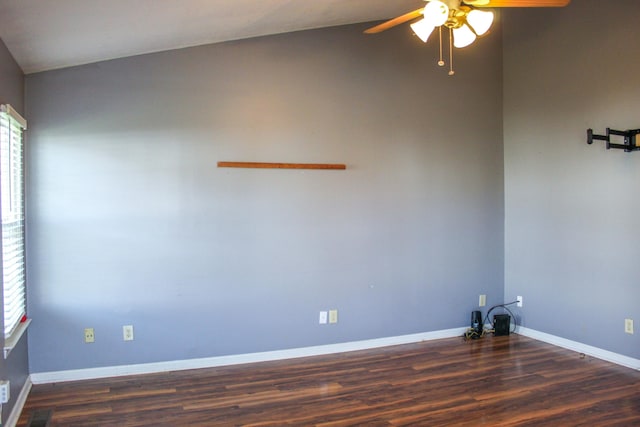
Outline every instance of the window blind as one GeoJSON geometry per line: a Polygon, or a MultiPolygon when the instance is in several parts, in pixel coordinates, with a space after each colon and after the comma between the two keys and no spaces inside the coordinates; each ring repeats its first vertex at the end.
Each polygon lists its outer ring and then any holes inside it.
{"type": "Polygon", "coordinates": [[[24,199],[24,147],[22,133],[26,126],[26,122],[10,105],[0,105],[0,201],[2,216],[1,232],[2,236],[2,253],[4,316],[4,332],[5,338],[10,336],[26,313],[25,295],[26,291],[25,268],[24,199]]]}

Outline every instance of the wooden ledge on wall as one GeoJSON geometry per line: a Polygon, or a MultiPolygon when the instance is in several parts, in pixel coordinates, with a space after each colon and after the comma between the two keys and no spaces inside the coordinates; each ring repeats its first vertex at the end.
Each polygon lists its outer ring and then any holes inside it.
{"type": "Polygon", "coordinates": [[[346,164],[304,163],[275,163],[253,162],[239,162],[219,161],[217,164],[218,167],[237,168],[251,168],[274,169],[305,169],[328,170],[346,170],[346,164]]]}

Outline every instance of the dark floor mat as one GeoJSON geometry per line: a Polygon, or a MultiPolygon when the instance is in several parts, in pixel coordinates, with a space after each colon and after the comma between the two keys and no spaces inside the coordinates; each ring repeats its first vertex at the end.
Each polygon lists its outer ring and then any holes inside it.
{"type": "Polygon", "coordinates": [[[33,412],[26,427],[48,427],[50,419],[52,414],[52,410],[38,410],[33,412]]]}

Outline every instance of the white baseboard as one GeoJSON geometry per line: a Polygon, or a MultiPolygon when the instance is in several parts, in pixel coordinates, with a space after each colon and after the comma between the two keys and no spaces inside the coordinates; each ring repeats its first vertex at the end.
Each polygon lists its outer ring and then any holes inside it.
{"type": "Polygon", "coordinates": [[[516,330],[518,334],[574,351],[633,369],[640,370],[640,359],[637,359],[588,345],[531,329],[519,326],[516,330]]]}
{"type": "MultiPolygon", "coordinates": [[[[19,401],[24,393],[24,400],[18,409],[22,409],[32,384],[40,384],[101,378],[154,373],[225,366],[321,355],[376,348],[459,336],[463,335],[468,328],[463,327],[444,330],[351,342],[290,349],[264,352],[204,358],[108,367],[33,373],[20,394],[19,401]]],[[[574,351],[634,369],[640,370],[640,360],[524,327],[518,327],[516,333],[574,351]]],[[[14,408],[13,414],[18,406],[18,401],[14,408]]]]}
{"type": "Polygon", "coordinates": [[[123,376],[215,367],[295,358],[330,354],[412,343],[424,341],[462,336],[467,329],[465,327],[444,330],[351,342],[281,350],[255,353],[195,359],[106,367],[35,373],[31,373],[31,383],[40,384],[123,376]]]}
{"type": "Polygon", "coordinates": [[[18,422],[24,406],[27,400],[30,391],[32,386],[32,382],[30,377],[27,378],[20,392],[9,416],[5,425],[8,427],[15,427],[18,422]]]}

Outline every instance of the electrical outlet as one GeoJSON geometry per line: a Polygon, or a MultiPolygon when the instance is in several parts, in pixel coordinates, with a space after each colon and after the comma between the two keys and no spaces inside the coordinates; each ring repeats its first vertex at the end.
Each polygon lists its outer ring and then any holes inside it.
{"type": "Polygon", "coordinates": [[[91,343],[95,342],[95,339],[94,328],[85,328],[84,331],[84,337],[85,343],[91,343]]]}
{"type": "Polygon", "coordinates": [[[625,319],[625,333],[632,334],[634,334],[634,324],[633,319],[625,319]]]}
{"type": "Polygon", "coordinates": [[[10,398],[10,382],[7,380],[3,380],[5,381],[0,381],[0,404],[4,404],[9,402],[10,398]]]}
{"type": "Polygon", "coordinates": [[[329,311],[329,323],[333,324],[338,323],[338,310],[336,309],[334,309],[329,311]]]}
{"type": "Polygon", "coordinates": [[[481,294],[479,297],[479,306],[482,307],[486,306],[486,296],[485,294],[481,294]]]}
{"type": "Polygon", "coordinates": [[[521,296],[517,296],[516,299],[517,303],[517,307],[523,307],[523,297],[521,296]]]}
{"type": "Polygon", "coordinates": [[[126,341],[133,341],[134,339],[133,325],[126,325],[124,326],[123,327],[123,340],[126,341]]]}
{"type": "Polygon", "coordinates": [[[327,324],[327,311],[320,311],[319,316],[319,324],[327,324]]]}

